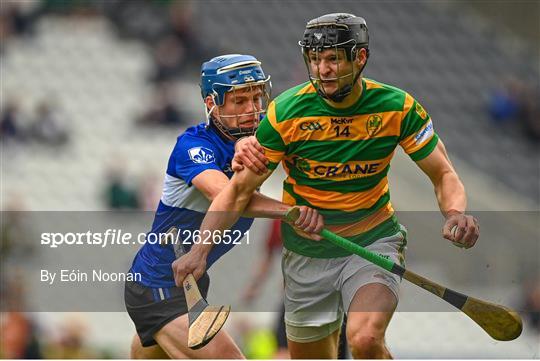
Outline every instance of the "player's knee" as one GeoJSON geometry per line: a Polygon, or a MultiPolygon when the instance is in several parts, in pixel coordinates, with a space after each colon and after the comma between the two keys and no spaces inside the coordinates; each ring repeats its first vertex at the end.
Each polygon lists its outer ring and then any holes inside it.
{"type": "Polygon", "coordinates": [[[374,332],[358,330],[347,335],[347,340],[351,349],[351,352],[354,358],[380,358],[380,355],[384,353],[385,347],[384,336],[374,332]]]}
{"type": "Polygon", "coordinates": [[[222,358],[227,359],[245,359],[245,357],[242,353],[234,343],[230,344],[229,344],[221,349],[221,354],[222,358]]]}
{"type": "Polygon", "coordinates": [[[142,346],[142,345],[138,336],[136,335],[135,335],[132,340],[131,346],[130,349],[130,359],[139,359],[143,358],[141,354],[142,346]]]}
{"type": "Polygon", "coordinates": [[[199,353],[197,358],[214,359],[245,359],[245,357],[240,350],[233,340],[225,331],[221,330],[212,341],[210,341],[202,350],[201,348],[202,354],[198,350],[199,353]]]}

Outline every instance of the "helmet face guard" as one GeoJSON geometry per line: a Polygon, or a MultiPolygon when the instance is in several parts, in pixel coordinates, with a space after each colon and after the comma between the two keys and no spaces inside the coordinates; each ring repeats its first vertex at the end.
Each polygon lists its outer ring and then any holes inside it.
{"type": "MultiPolygon", "coordinates": [[[[233,86],[226,92],[231,94],[229,100],[234,106],[232,114],[224,114],[223,109],[225,105],[225,98],[220,106],[216,101],[217,97],[213,95],[215,106],[207,111],[207,121],[213,121],[213,123],[219,130],[233,138],[238,139],[245,136],[254,135],[258,127],[259,123],[264,117],[270,102],[271,85],[268,79],[243,85],[233,86]],[[237,100],[244,92],[250,95],[249,103],[251,105],[248,111],[238,109],[237,100]],[[219,117],[212,114],[216,106],[220,109],[219,117]],[[242,119],[251,119],[249,126],[244,126],[242,119]],[[227,120],[232,119],[232,121],[227,120]]],[[[216,82],[215,86],[225,86],[216,82]]]]}
{"type": "Polygon", "coordinates": [[[204,100],[207,96],[211,96],[215,105],[210,110],[205,106],[207,118],[207,125],[211,122],[223,133],[228,136],[237,139],[244,136],[253,135],[260,121],[264,116],[269,103],[271,92],[270,76],[266,77],[257,59],[248,55],[231,54],[214,58],[203,64],[201,71],[201,93],[204,100]],[[245,107],[238,109],[237,97],[246,102],[246,93],[252,98],[247,100],[252,108],[246,111],[245,107]],[[227,94],[231,94],[228,98],[233,104],[232,113],[229,104],[225,104],[227,94]],[[218,115],[212,114],[217,106],[220,110],[218,115]],[[223,114],[226,106],[229,110],[229,114],[223,114]]]}
{"type": "Polygon", "coordinates": [[[341,102],[345,97],[351,93],[366,64],[365,62],[360,69],[355,70],[354,61],[360,49],[365,48],[369,57],[367,26],[364,19],[350,14],[339,14],[328,14],[312,20],[307,23],[303,38],[299,43],[301,47],[304,60],[307,68],[310,81],[317,90],[318,94],[324,98],[337,102],[341,102]],[[320,75],[320,53],[327,50],[333,50],[337,65],[336,77],[322,79],[320,75]],[[340,74],[340,57],[343,58],[340,48],[344,50],[345,55],[347,62],[352,62],[351,67],[351,72],[344,74],[340,74]],[[338,88],[333,94],[327,94],[323,84],[327,81],[337,82],[338,88]],[[313,61],[317,66],[317,72],[313,73],[313,61]],[[350,81],[343,85],[345,78],[350,78],[350,81]]]}

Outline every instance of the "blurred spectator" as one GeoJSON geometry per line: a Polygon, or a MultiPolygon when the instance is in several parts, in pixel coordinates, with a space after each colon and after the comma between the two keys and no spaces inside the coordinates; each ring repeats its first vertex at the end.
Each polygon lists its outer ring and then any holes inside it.
{"type": "Polygon", "coordinates": [[[258,265],[253,277],[244,291],[242,297],[242,301],[246,304],[251,304],[255,299],[259,297],[260,291],[266,280],[271,268],[272,262],[276,254],[280,253],[282,249],[281,226],[281,220],[273,220],[270,225],[270,232],[268,237],[265,242],[263,255],[261,260],[257,263],[258,265]]]}
{"type": "Polygon", "coordinates": [[[166,84],[162,84],[157,87],[154,96],[153,103],[148,111],[139,119],[137,123],[144,126],[172,126],[187,125],[185,116],[181,110],[173,101],[174,97],[171,91],[170,85],[166,84]]]}
{"type": "Polygon", "coordinates": [[[105,187],[105,198],[107,207],[112,210],[127,209],[137,209],[139,206],[139,201],[136,190],[125,182],[125,171],[119,162],[118,165],[112,166],[109,168],[107,178],[107,183],[105,187]]]}
{"type": "Polygon", "coordinates": [[[86,17],[98,15],[101,1],[89,0],[72,0],[68,1],[64,0],[41,0],[43,9],[43,12],[60,14],[62,15],[75,16],[86,17]]]}
{"type": "MultiPolygon", "coordinates": [[[[281,224],[281,220],[274,220],[271,224],[270,234],[266,240],[262,259],[258,264],[257,270],[255,271],[254,276],[243,293],[242,299],[245,304],[250,304],[259,296],[261,288],[266,281],[271,268],[272,262],[276,254],[280,253],[282,249],[281,224]]],[[[287,346],[287,341],[284,320],[285,310],[282,304],[275,322],[275,327],[274,332],[276,340],[275,354],[271,357],[279,359],[286,359],[290,358],[287,346]]],[[[247,347],[251,352],[255,352],[249,348],[253,347],[248,343],[247,347]]],[[[245,355],[248,355],[247,350],[245,355]]]]}
{"type": "Polygon", "coordinates": [[[504,124],[518,122],[527,137],[535,142],[540,141],[540,95],[538,89],[533,89],[524,82],[514,78],[509,78],[501,88],[492,93],[489,104],[489,112],[492,120],[495,124],[500,126],[504,124]]]}
{"type": "Polygon", "coordinates": [[[184,44],[184,48],[186,52],[186,60],[198,67],[200,63],[209,58],[212,57],[203,46],[203,42],[199,41],[198,40],[192,26],[192,19],[194,19],[193,8],[192,3],[188,1],[174,1],[169,8],[169,16],[171,28],[171,33],[184,44]]]}
{"type": "Polygon", "coordinates": [[[531,90],[524,94],[523,106],[521,110],[520,118],[522,121],[525,133],[533,142],[540,143],[540,89],[531,90]]]}
{"type": "Polygon", "coordinates": [[[66,318],[60,327],[60,333],[58,337],[50,342],[45,349],[45,354],[47,358],[58,359],[84,359],[95,358],[99,356],[88,347],[86,345],[86,336],[88,333],[88,327],[84,319],[76,315],[71,315],[66,318]]]}
{"type": "Polygon", "coordinates": [[[184,60],[184,52],[185,54],[183,43],[175,36],[170,35],[164,37],[159,40],[154,50],[154,67],[155,67],[151,80],[156,83],[159,83],[173,80],[179,76],[182,72],[182,68],[184,60]]]}
{"type": "Polygon", "coordinates": [[[118,0],[103,2],[102,7],[104,12],[112,21],[121,36],[134,37],[143,41],[153,48],[154,56],[154,64],[150,80],[156,83],[167,81],[173,81],[190,71],[185,69],[187,65],[197,68],[203,60],[210,57],[206,52],[205,48],[196,36],[191,22],[194,17],[193,12],[192,2],[184,0],[180,1],[169,0],[151,1],[125,1],[118,0]]]}
{"type": "Polygon", "coordinates": [[[36,248],[34,227],[22,195],[14,192],[8,192],[5,197],[5,202],[2,206],[2,220],[0,223],[0,311],[20,311],[24,310],[26,305],[25,298],[25,275],[26,273],[21,266],[21,263],[30,261],[35,254],[36,248]]]}
{"type": "Polygon", "coordinates": [[[1,116],[0,127],[0,134],[2,141],[20,140],[24,139],[24,133],[21,127],[21,113],[19,108],[19,104],[15,100],[10,100],[6,104],[1,116]]]}
{"type": "Polygon", "coordinates": [[[8,192],[5,197],[5,202],[2,206],[2,221],[0,224],[0,259],[5,266],[7,257],[24,257],[29,255],[34,251],[35,247],[32,238],[32,231],[31,220],[28,216],[27,208],[22,195],[14,192],[12,193],[8,192]]]}
{"type": "Polygon", "coordinates": [[[23,290],[22,286],[26,283],[22,282],[23,274],[19,268],[20,263],[22,260],[33,256],[36,249],[34,227],[23,197],[21,194],[13,192],[6,192],[5,197],[5,202],[2,206],[2,220],[0,223],[0,305],[5,306],[6,302],[5,296],[16,305],[23,305],[23,290]],[[11,288],[8,292],[4,286],[11,288]],[[16,282],[10,282],[12,278],[16,282]]]}
{"type": "Polygon", "coordinates": [[[147,211],[155,211],[158,205],[161,196],[161,192],[162,180],[156,173],[149,172],[144,175],[138,189],[138,197],[140,201],[140,209],[147,211]]]}
{"type": "Polygon", "coordinates": [[[269,359],[273,358],[284,359],[289,359],[288,354],[282,354],[278,351],[276,339],[271,330],[263,329],[252,329],[244,334],[244,345],[243,350],[247,359],[269,359]]]}
{"type": "Polygon", "coordinates": [[[14,36],[30,36],[34,34],[34,24],[40,13],[40,1],[36,0],[16,1],[2,0],[2,6],[0,6],[0,56],[3,51],[4,46],[9,39],[14,36]]]}
{"type": "Polygon", "coordinates": [[[535,331],[540,334],[540,279],[534,279],[534,280],[524,283],[524,309],[529,320],[530,324],[535,331]]]}
{"type": "Polygon", "coordinates": [[[489,106],[489,111],[492,119],[496,124],[500,124],[513,121],[518,117],[520,105],[519,103],[522,90],[522,84],[516,79],[510,79],[503,86],[492,93],[489,106]]]}
{"type": "MultiPolygon", "coordinates": [[[[26,305],[24,284],[26,284],[24,277],[25,273],[21,268],[13,267],[9,267],[9,274],[4,268],[6,263],[2,259],[0,278],[0,312],[2,312],[0,327],[0,358],[11,359],[42,358],[40,346],[37,340],[37,328],[28,315],[23,313],[26,305]]],[[[4,253],[1,257],[5,257],[4,253]]]]}
{"type": "Polygon", "coordinates": [[[37,340],[36,328],[34,324],[27,315],[21,312],[6,312],[2,314],[2,322],[0,325],[0,358],[7,359],[38,359],[42,358],[40,346],[37,340]]]}
{"type": "Polygon", "coordinates": [[[155,44],[160,37],[167,32],[169,26],[167,21],[163,21],[166,19],[167,7],[165,2],[161,1],[136,1],[114,0],[105,1],[100,4],[105,13],[111,20],[120,36],[125,37],[133,37],[150,44],[155,44]]]}
{"type": "Polygon", "coordinates": [[[37,106],[36,115],[30,130],[30,135],[35,139],[41,142],[51,145],[64,145],[68,140],[68,132],[60,117],[59,112],[51,103],[43,102],[37,106]]]}

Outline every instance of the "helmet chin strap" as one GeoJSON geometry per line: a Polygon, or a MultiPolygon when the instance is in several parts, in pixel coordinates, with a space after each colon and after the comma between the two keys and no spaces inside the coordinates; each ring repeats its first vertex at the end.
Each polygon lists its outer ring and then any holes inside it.
{"type": "Polygon", "coordinates": [[[256,128],[243,128],[237,127],[233,128],[229,128],[223,125],[218,119],[212,118],[210,123],[217,129],[225,136],[228,138],[232,138],[233,140],[237,140],[243,137],[251,135],[255,133],[256,128]]]}
{"type": "Polygon", "coordinates": [[[212,117],[212,113],[216,107],[215,103],[209,110],[205,103],[204,107],[206,118],[206,124],[209,125],[210,125],[212,117]]]}
{"type": "Polygon", "coordinates": [[[255,133],[256,128],[242,128],[238,127],[230,128],[225,126],[221,121],[217,119],[212,115],[211,115],[209,111],[208,125],[214,127],[224,137],[228,139],[237,140],[243,137],[251,135],[255,133]]]}
{"type": "Polygon", "coordinates": [[[215,99],[214,95],[211,95],[214,102],[214,103],[210,109],[205,104],[206,124],[207,127],[213,127],[225,138],[229,138],[234,136],[230,134],[229,135],[228,129],[226,129],[224,125],[218,120],[215,117],[213,113],[217,106],[215,103],[215,99]]]}
{"type": "Polygon", "coordinates": [[[210,109],[205,105],[206,120],[207,126],[207,127],[210,126],[215,128],[223,137],[237,139],[237,137],[233,134],[231,134],[230,129],[226,128],[220,121],[216,119],[214,114],[213,113],[217,106],[215,102],[215,96],[211,95],[214,103],[210,109]]]}

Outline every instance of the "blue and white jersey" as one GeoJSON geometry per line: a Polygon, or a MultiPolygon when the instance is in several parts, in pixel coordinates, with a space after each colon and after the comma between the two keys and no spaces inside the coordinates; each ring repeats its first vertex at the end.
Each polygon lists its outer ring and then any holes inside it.
{"type": "MultiPolygon", "coordinates": [[[[141,274],[141,283],[147,287],[175,287],[171,264],[176,259],[172,244],[162,245],[155,241],[158,234],[167,232],[173,226],[178,228],[180,239],[186,252],[191,248],[192,236],[194,231],[198,231],[210,204],[209,200],[192,184],[192,180],[199,174],[210,169],[221,171],[231,178],[233,174],[231,167],[231,162],[234,155],[234,141],[229,141],[222,138],[214,127],[208,127],[203,123],[196,126],[188,128],[178,139],[169,160],[164,182],[163,193],[157,209],[151,231],[147,235],[147,241],[138,252],[133,262],[130,272],[141,274]]],[[[214,245],[207,259],[207,269],[235,245],[220,242],[214,245]]],[[[244,234],[251,226],[253,219],[249,218],[242,218],[231,228],[232,232],[244,234]]]]}

